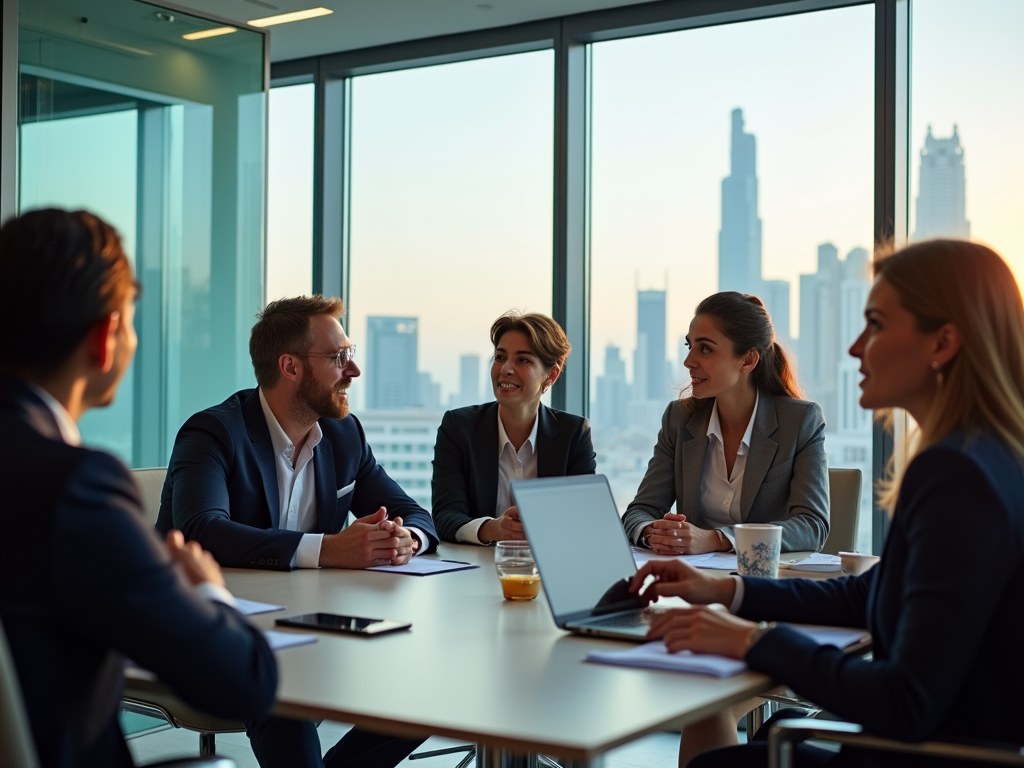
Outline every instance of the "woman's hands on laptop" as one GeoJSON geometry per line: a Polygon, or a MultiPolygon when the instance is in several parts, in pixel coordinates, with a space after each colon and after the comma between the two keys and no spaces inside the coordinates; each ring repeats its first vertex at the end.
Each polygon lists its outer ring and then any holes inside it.
{"type": "Polygon", "coordinates": [[[680,597],[690,603],[701,604],[719,603],[730,606],[735,594],[735,580],[706,574],[681,561],[673,560],[651,560],[638,570],[630,584],[630,590],[641,597],[646,606],[662,596],[675,596],[680,597]],[[644,589],[644,584],[650,576],[654,580],[644,589]]]}

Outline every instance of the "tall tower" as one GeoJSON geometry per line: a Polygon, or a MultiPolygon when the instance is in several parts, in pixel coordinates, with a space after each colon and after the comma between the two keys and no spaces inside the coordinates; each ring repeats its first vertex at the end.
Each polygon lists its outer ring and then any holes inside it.
{"type": "Polygon", "coordinates": [[[480,356],[475,354],[460,355],[460,379],[459,402],[461,406],[476,404],[480,401],[480,356]]]}
{"type": "Polygon", "coordinates": [[[947,138],[935,138],[929,125],[924,147],[920,153],[919,190],[916,208],[916,226],[912,240],[921,240],[934,237],[970,238],[970,225],[966,218],[965,203],[965,172],[963,150],[960,144],[957,126],[954,125],[952,136],[947,138]]]}
{"type": "Polygon", "coordinates": [[[756,141],[754,135],[745,133],[742,109],[733,109],[731,116],[731,173],[722,182],[722,198],[721,229],[719,237],[719,291],[732,290],[750,294],[760,294],[762,251],[761,222],[758,216],[758,182],[756,174],[756,141]]]}
{"type": "Polygon", "coordinates": [[[668,395],[666,372],[666,291],[652,290],[639,290],[637,296],[638,303],[637,316],[637,350],[634,367],[634,385],[637,389],[635,399],[661,401],[668,395]]]}
{"type": "Polygon", "coordinates": [[[418,318],[412,317],[369,316],[367,320],[367,371],[368,375],[367,406],[368,410],[399,410],[421,406],[420,380],[418,374],[418,318]]]}

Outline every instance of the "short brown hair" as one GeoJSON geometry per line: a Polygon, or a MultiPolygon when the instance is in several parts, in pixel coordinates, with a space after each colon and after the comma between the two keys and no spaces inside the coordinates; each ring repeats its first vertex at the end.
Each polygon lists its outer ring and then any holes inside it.
{"type": "Polygon", "coordinates": [[[139,291],[117,230],[97,216],[82,210],[72,212],[54,208],[32,211],[7,221],[0,231],[0,368],[16,373],[50,374],[59,369],[71,356],[97,322],[121,307],[139,291]]]}
{"type": "Polygon", "coordinates": [[[338,319],[344,314],[344,305],[341,299],[317,294],[312,296],[302,296],[277,300],[269,303],[262,312],[257,314],[258,319],[251,332],[249,346],[250,354],[258,384],[264,388],[274,387],[279,379],[278,361],[281,355],[289,353],[299,355],[308,353],[311,348],[313,341],[309,333],[310,318],[319,315],[329,315],[338,319]]]}
{"type": "Polygon", "coordinates": [[[502,336],[509,331],[519,331],[527,336],[534,351],[544,366],[549,369],[557,365],[561,369],[570,353],[571,347],[563,329],[553,318],[539,313],[522,314],[513,309],[499,317],[492,325],[490,335],[491,343],[496,349],[502,336]]]}

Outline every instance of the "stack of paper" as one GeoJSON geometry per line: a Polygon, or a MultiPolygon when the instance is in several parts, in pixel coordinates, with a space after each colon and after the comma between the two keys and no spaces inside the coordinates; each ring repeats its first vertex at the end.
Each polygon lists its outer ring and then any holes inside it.
{"type": "Polygon", "coordinates": [[[291,647],[313,643],[317,642],[317,635],[309,634],[276,631],[268,630],[263,633],[271,649],[276,651],[291,647]]]}
{"type": "Polygon", "coordinates": [[[688,563],[696,567],[702,567],[700,564],[713,558],[716,553],[706,553],[694,555],[662,555],[656,554],[650,550],[638,547],[632,547],[634,558],[638,567],[642,566],[648,562],[654,560],[677,560],[688,563]]]}
{"type": "MultiPolygon", "coordinates": [[[[727,677],[737,674],[747,669],[745,662],[721,656],[683,651],[676,653],[669,653],[663,641],[656,641],[621,651],[592,651],[586,656],[587,661],[621,666],[727,677]]],[[[826,627],[799,625],[788,625],[815,640],[820,645],[833,645],[840,648],[844,648],[868,637],[866,630],[835,627],[826,627]]]]}
{"type": "Polygon", "coordinates": [[[814,553],[800,560],[783,560],[780,564],[780,569],[784,569],[809,572],[838,572],[842,570],[842,566],[839,556],[820,553],[814,553]]]}
{"type": "Polygon", "coordinates": [[[387,572],[421,576],[447,572],[465,570],[478,568],[479,566],[468,562],[421,557],[417,557],[402,565],[390,565],[369,567],[364,570],[372,571],[387,572]]]}

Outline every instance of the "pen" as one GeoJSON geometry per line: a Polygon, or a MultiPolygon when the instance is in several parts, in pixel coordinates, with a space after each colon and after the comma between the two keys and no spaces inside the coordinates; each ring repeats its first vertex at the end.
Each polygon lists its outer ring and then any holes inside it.
{"type": "Polygon", "coordinates": [[[466,565],[471,565],[471,563],[465,561],[461,561],[445,559],[440,559],[441,562],[466,565]]]}

